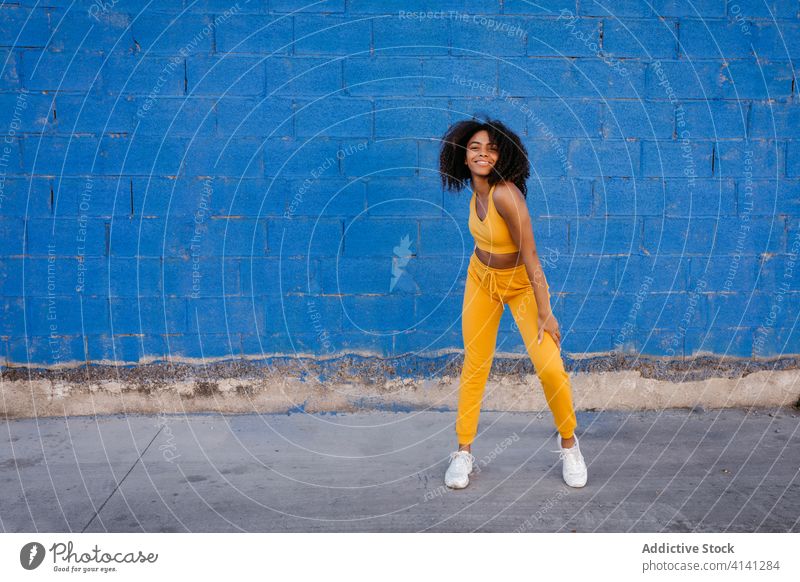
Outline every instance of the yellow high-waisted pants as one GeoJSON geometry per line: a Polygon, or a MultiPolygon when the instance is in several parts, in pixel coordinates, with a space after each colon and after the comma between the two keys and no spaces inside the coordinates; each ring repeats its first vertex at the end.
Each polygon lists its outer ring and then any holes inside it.
{"type": "Polygon", "coordinates": [[[559,348],[549,333],[545,332],[541,345],[537,343],[538,327],[538,311],[533,289],[524,264],[502,269],[488,267],[472,252],[467,274],[462,313],[462,329],[465,352],[465,358],[460,380],[456,432],[459,445],[471,444],[476,436],[482,398],[494,356],[498,330],[505,303],[509,306],[541,383],[557,429],[563,439],[572,437],[577,424],[572,402],[570,381],[564,367],[559,348]]]}

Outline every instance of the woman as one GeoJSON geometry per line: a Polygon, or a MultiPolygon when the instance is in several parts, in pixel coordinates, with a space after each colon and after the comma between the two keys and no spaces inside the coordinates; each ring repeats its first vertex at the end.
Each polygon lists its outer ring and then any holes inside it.
{"type": "Polygon", "coordinates": [[[450,454],[450,463],[445,475],[445,485],[454,488],[467,487],[475,458],[471,453],[471,444],[476,436],[481,402],[494,355],[498,328],[505,304],[509,306],[542,385],[557,428],[556,442],[562,463],[562,476],[571,487],[583,487],[587,479],[587,469],[574,432],[577,423],[572,403],[570,382],[564,368],[560,353],[561,336],[558,323],[551,310],[549,288],[538,257],[526,201],[526,181],[530,173],[526,150],[519,137],[497,120],[479,121],[472,119],[459,122],[450,127],[444,137],[440,155],[440,170],[444,189],[458,191],[470,183],[471,189],[469,228],[477,246],[470,258],[463,301],[462,324],[465,358],[461,375],[456,426],[458,449],[450,454]]]}

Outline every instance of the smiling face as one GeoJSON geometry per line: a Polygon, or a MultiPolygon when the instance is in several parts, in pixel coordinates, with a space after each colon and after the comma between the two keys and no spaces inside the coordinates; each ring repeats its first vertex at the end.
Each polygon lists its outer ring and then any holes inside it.
{"type": "Polygon", "coordinates": [[[465,163],[473,174],[481,176],[488,176],[492,172],[492,168],[496,165],[498,158],[498,148],[496,143],[492,142],[488,134],[484,129],[474,134],[468,141],[465,158],[465,163]]]}

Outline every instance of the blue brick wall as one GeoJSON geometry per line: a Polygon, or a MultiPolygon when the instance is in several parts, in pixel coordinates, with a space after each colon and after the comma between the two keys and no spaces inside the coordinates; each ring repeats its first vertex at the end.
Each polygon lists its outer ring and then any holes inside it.
{"type": "MultiPolygon", "coordinates": [[[[462,348],[460,313],[467,263],[474,244],[467,228],[468,194],[443,193],[437,178],[438,140],[449,125],[476,112],[499,117],[522,135],[533,164],[528,203],[568,355],[619,352],[688,358],[700,353],[761,358],[800,353],[800,104],[793,64],[800,55],[800,6],[796,0],[516,1],[401,1],[192,0],[149,3],[142,0],[44,0],[0,5],[0,227],[0,364],[55,364],[109,361],[132,363],[171,358],[227,358],[279,354],[426,354],[462,348]]],[[[518,332],[506,311],[497,345],[501,351],[524,352],[518,332]]]]}

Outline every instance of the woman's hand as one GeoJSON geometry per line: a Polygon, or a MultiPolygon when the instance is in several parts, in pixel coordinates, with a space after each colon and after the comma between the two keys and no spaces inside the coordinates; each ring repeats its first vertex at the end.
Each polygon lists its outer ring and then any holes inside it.
{"type": "Polygon", "coordinates": [[[539,315],[538,318],[538,343],[541,344],[544,336],[544,332],[548,332],[554,340],[558,348],[560,349],[561,336],[558,322],[552,312],[551,312],[545,316],[539,315]]]}

